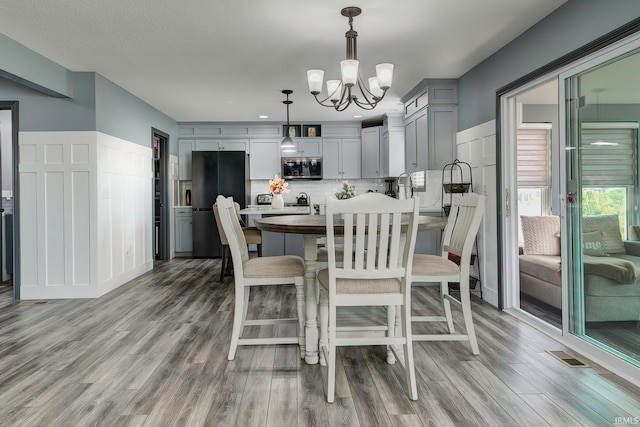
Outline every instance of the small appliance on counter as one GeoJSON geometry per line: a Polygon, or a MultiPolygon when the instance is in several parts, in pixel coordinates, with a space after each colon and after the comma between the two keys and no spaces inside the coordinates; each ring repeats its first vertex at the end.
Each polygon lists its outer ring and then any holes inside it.
{"type": "Polygon", "coordinates": [[[257,197],[257,204],[260,205],[270,205],[272,201],[273,196],[269,193],[265,193],[263,194],[258,194],[257,197]]]}
{"type": "Polygon", "coordinates": [[[309,197],[306,192],[302,192],[296,197],[297,203],[297,205],[302,206],[309,206],[309,197]]]}

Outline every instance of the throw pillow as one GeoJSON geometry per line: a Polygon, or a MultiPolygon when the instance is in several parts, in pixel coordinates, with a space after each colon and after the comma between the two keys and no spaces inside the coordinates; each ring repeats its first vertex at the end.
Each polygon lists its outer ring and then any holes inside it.
{"type": "Polygon", "coordinates": [[[585,232],[582,236],[582,240],[583,254],[593,256],[607,256],[604,250],[604,245],[602,241],[602,236],[603,236],[601,231],[595,231],[593,232],[585,232]]]}
{"type": "Polygon", "coordinates": [[[560,240],[559,236],[560,228],[560,220],[558,216],[521,216],[521,226],[524,243],[523,248],[524,255],[560,255],[560,240]]]}
{"type": "Polygon", "coordinates": [[[583,233],[585,232],[602,231],[602,242],[605,254],[626,254],[626,252],[620,231],[619,222],[619,218],[617,214],[612,215],[584,216],[582,225],[583,233]]]}

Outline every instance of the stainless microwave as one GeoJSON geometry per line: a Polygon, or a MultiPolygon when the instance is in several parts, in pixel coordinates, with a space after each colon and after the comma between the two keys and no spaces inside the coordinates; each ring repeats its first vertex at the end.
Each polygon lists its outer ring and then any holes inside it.
{"type": "Polygon", "coordinates": [[[314,179],[318,180],[322,179],[322,157],[282,157],[282,177],[286,179],[314,179]]]}

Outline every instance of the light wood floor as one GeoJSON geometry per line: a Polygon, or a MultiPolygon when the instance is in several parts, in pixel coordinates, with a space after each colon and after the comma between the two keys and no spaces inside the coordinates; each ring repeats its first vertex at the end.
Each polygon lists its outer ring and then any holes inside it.
{"type": "MultiPolygon", "coordinates": [[[[569,368],[545,351],[566,349],[551,339],[519,321],[488,306],[474,303],[481,355],[474,357],[464,343],[418,343],[415,348],[419,401],[408,400],[401,365],[386,365],[384,348],[342,348],[339,355],[336,404],[326,404],[323,386],[326,367],[304,365],[295,346],[240,347],[234,362],[226,361],[233,305],[232,278],[217,284],[219,261],[179,259],[166,264],[99,299],[0,304],[0,426],[126,426],[264,426],[421,426],[425,425],[472,426],[613,425],[617,417],[640,417],[640,389],[599,368],[569,368]]],[[[292,289],[259,289],[249,310],[253,315],[290,314],[296,303],[292,289]]],[[[415,290],[414,306],[425,312],[434,310],[432,289],[415,290]]]]}

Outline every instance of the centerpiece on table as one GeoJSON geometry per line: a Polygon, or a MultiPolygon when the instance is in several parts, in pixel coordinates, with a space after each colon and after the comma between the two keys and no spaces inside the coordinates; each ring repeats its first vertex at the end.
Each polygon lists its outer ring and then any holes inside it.
{"type": "Polygon", "coordinates": [[[335,193],[336,198],[341,200],[350,198],[355,197],[355,188],[354,186],[350,186],[346,183],[343,183],[343,187],[340,192],[335,193]]]}
{"type": "Polygon", "coordinates": [[[282,194],[290,191],[288,188],[288,183],[286,183],[284,178],[280,178],[278,174],[275,174],[274,179],[269,181],[268,189],[273,195],[271,205],[272,209],[284,209],[284,200],[282,194]]]}

